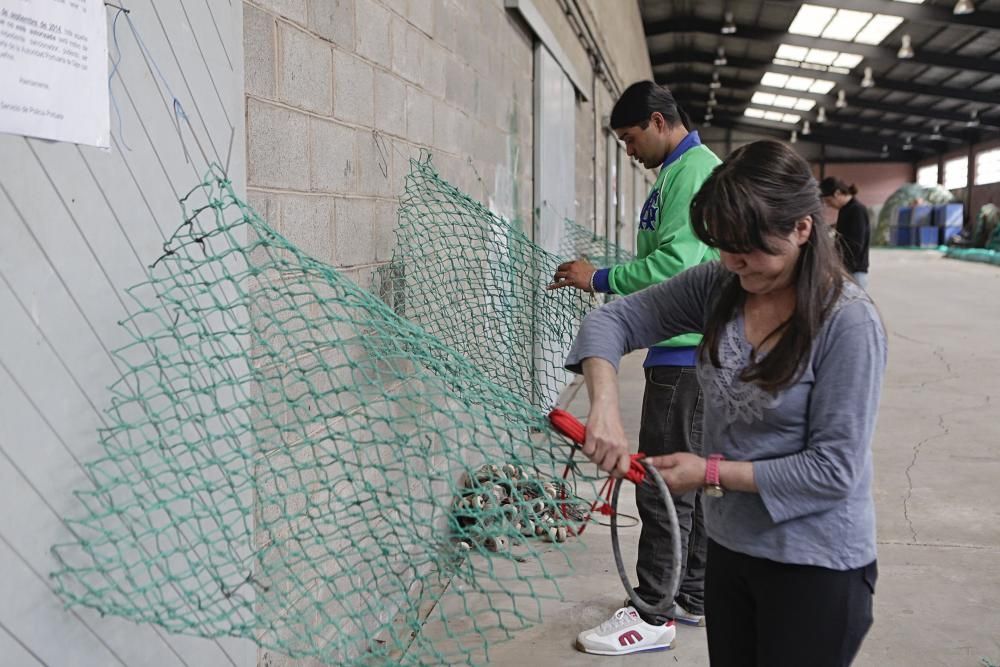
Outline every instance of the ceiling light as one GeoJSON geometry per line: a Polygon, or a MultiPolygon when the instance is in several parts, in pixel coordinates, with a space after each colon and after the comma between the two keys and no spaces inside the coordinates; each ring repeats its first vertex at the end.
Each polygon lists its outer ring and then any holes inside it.
{"type": "Polygon", "coordinates": [[[827,119],[825,109],[824,107],[820,107],[817,113],[816,122],[820,124],[825,123],[827,119]]]}
{"type": "Polygon", "coordinates": [[[790,138],[790,143],[793,144],[797,143],[798,134],[796,130],[792,130],[790,138]]]}
{"type": "Polygon", "coordinates": [[[807,4],[803,4],[800,8],[788,30],[791,34],[798,34],[812,36],[819,36],[823,29],[834,15],[838,11],[834,8],[823,7],[807,4]]]}
{"type": "Polygon", "coordinates": [[[900,48],[897,53],[897,57],[901,59],[909,59],[914,57],[914,52],[911,43],[911,38],[909,34],[904,34],[902,37],[902,43],[900,48]]]}
{"type": "Polygon", "coordinates": [[[863,56],[857,54],[847,53],[840,53],[840,54],[833,64],[836,67],[841,68],[852,69],[859,64],[863,60],[863,56]]]}
{"type": "Polygon", "coordinates": [[[974,110],[970,112],[970,119],[966,123],[966,127],[975,127],[979,126],[980,122],[978,118],[978,110],[974,110]]]}
{"type": "Polygon", "coordinates": [[[816,104],[816,102],[812,100],[803,98],[798,98],[795,104],[794,109],[801,111],[808,111],[812,109],[816,104]]]}
{"type": "Polygon", "coordinates": [[[903,22],[903,18],[896,16],[891,16],[878,14],[854,37],[853,41],[860,43],[875,45],[879,44],[903,22]]]}
{"type": "Polygon", "coordinates": [[[724,23],[720,30],[721,34],[728,35],[736,33],[737,29],[733,19],[734,19],[732,12],[725,12],[724,19],[724,23]]]}
{"type": "Polygon", "coordinates": [[[719,73],[717,72],[713,72],[712,79],[708,87],[712,90],[716,90],[720,88],[721,84],[719,80],[719,73]]]}
{"type": "Polygon", "coordinates": [[[751,100],[752,103],[770,106],[774,104],[775,98],[774,94],[758,91],[753,94],[751,100]]]}
{"type": "Polygon", "coordinates": [[[853,40],[866,25],[873,16],[873,13],[850,10],[839,10],[833,18],[825,28],[821,34],[823,38],[847,41],[853,40]]]}
{"type": "Polygon", "coordinates": [[[708,109],[705,114],[705,118],[707,122],[707,120],[711,120],[714,116],[711,109],[708,109]]]}
{"type": "Polygon", "coordinates": [[[724,47],[720,46],[717,49],[717,55],[714,61],[714,65],[718,67],[727,66],[727,61],[724,47]]]}
{"type": "Polygon", "coordinates": [[[964,15],[972,13],[976,10],[974,4],[971,0],[958,0],[953,9],[953,14],[958,15],[964,15]]]}
{"type": "Polygon", "coordinates": [[[865,67],[864,72],[864,77],[862,80],[860,85],[865,88],[868,88],[874,86],[874,80],[872,74],[872,67],[865,67]]]}
{"type": "Polygon", "coordinates": [[[841,89],[838,93],[837,99],[835,105],[839,109],[847,107],[846,94],[845,90],[841,89]]]}
{"type": "Polygon", "coordinates": [[[940,124],[935,124],[933,132],[930,136],[929,139],[933,141],[940,141],[944,139],[943,135],[941,135],[940,131],[941,127],[940,124]]]}
{"type": "Polygon", "coordinates": [[[883,144],[881,150],[881,157],[885,158],[889,156],[888,144],[883,144]]]}
{"type": "Polygon", "coordinates": [[[801,119],[801,115],[787,113],[782,115],[782,122],[793,124],[797,124],[801,119]]]}
{"type": "Polygon", "coordinates": [[[803,123],[802,131],[802,135],[805,136],[809,135],[811,132],[810,123],[807,119],[803,123]]]}
{"type": "Polygon", "coordinates": [[[907,135],[905,144],[903,146],[903,150],[908,151],[913,150],[912,137],[907,135]]]}
{"type": "Polygon", "coordinates": [[[759,109],[753,108],[748,108],[744,111],[744,115],[751,118],[756,118],[760,119],[764,117],[764,111],[759,109]]]}

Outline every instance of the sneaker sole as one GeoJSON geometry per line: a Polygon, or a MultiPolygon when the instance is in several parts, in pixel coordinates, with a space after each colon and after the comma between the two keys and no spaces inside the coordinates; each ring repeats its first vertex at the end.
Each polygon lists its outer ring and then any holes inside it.
{"type": "Polygon", "coordinates": [[[704,617],[697,619],[698,620],[675,617],[673,620],[678,623],[689,626],[696,627],[705,627],[705,621],[704,617]]]}
{"type": "Polygon", "coordinates": [[[674,646],[673,642],[665,646],[640,647],[621,650],[615,650],[605,651],[594,649],[587,649],[576,641],[576,648],[581,652],[592,655],[611,656],[615,656],[643,652],[654,652],[671,650],[674,646]]]}

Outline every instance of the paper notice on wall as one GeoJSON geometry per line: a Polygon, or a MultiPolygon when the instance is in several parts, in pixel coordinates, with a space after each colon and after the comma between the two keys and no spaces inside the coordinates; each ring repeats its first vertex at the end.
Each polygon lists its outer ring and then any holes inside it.
{"type": "Polygon", "coordinates": [[[109,114],[107,24],[106,11],[102,0],[0,0],[0,132],[9,133],[103,147],[109,147],[109,114]]]}

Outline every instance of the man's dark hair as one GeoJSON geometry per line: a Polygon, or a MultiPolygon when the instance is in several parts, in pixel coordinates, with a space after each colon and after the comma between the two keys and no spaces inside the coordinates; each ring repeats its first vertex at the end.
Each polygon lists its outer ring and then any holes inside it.
{"type": "Polygon", "coordinates": [[[673,127],[679,123],[687,130],[691,129],[690,119],[677,102],[668,88],[647,80],[634,83],[625,90],[613,107],[610,118],[611,129],[617,130],[638,125],[645,128],[654,112],[661,113],[669,126],[673,127]]]}

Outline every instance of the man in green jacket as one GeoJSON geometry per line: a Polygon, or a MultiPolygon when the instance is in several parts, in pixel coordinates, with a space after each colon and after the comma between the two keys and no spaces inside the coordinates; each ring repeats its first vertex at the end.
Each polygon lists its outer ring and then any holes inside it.
{"type": "MultiPolygon", "coordinates": [[[[690,128],[689,120],[667,88],[645,80],[626,89],[612,110],[610,125],[631,156],[650,169],[660,168],[659,175],[643,207],[637,233],[637,258],[631,262],[601,269],[582,258],[559,265],[549,289],[572,287],[591,292],[630,294],[667,279],[695,265],[718,258],[717,253],[699,240],[691,228],[689,210],[691,201],[720,160],[690,128]]],[[[699,491],[674,497],[681,533],[681,585],[671,614],[660,617],[644,617],[628,602],[607,621],[578,635],[578,648],[589,653],[615,655],[668,648],[676,633],[673,620],[694,625],[704,625],[704,582],[706,543],[699,491]]],[[[642,409],[639,450],[650,456],[684,451],[701,452],[702,396],[694,368],[700,334],[685,334],[650,347],[644,365],[646,381],[642,409]]],[[[667,595],[672,566],[670,524],[655,491],[644,485],[637,487],[636,498],[642,524],[638,550],[636,594],[648,604],[659,605],[667,595]]]]}

